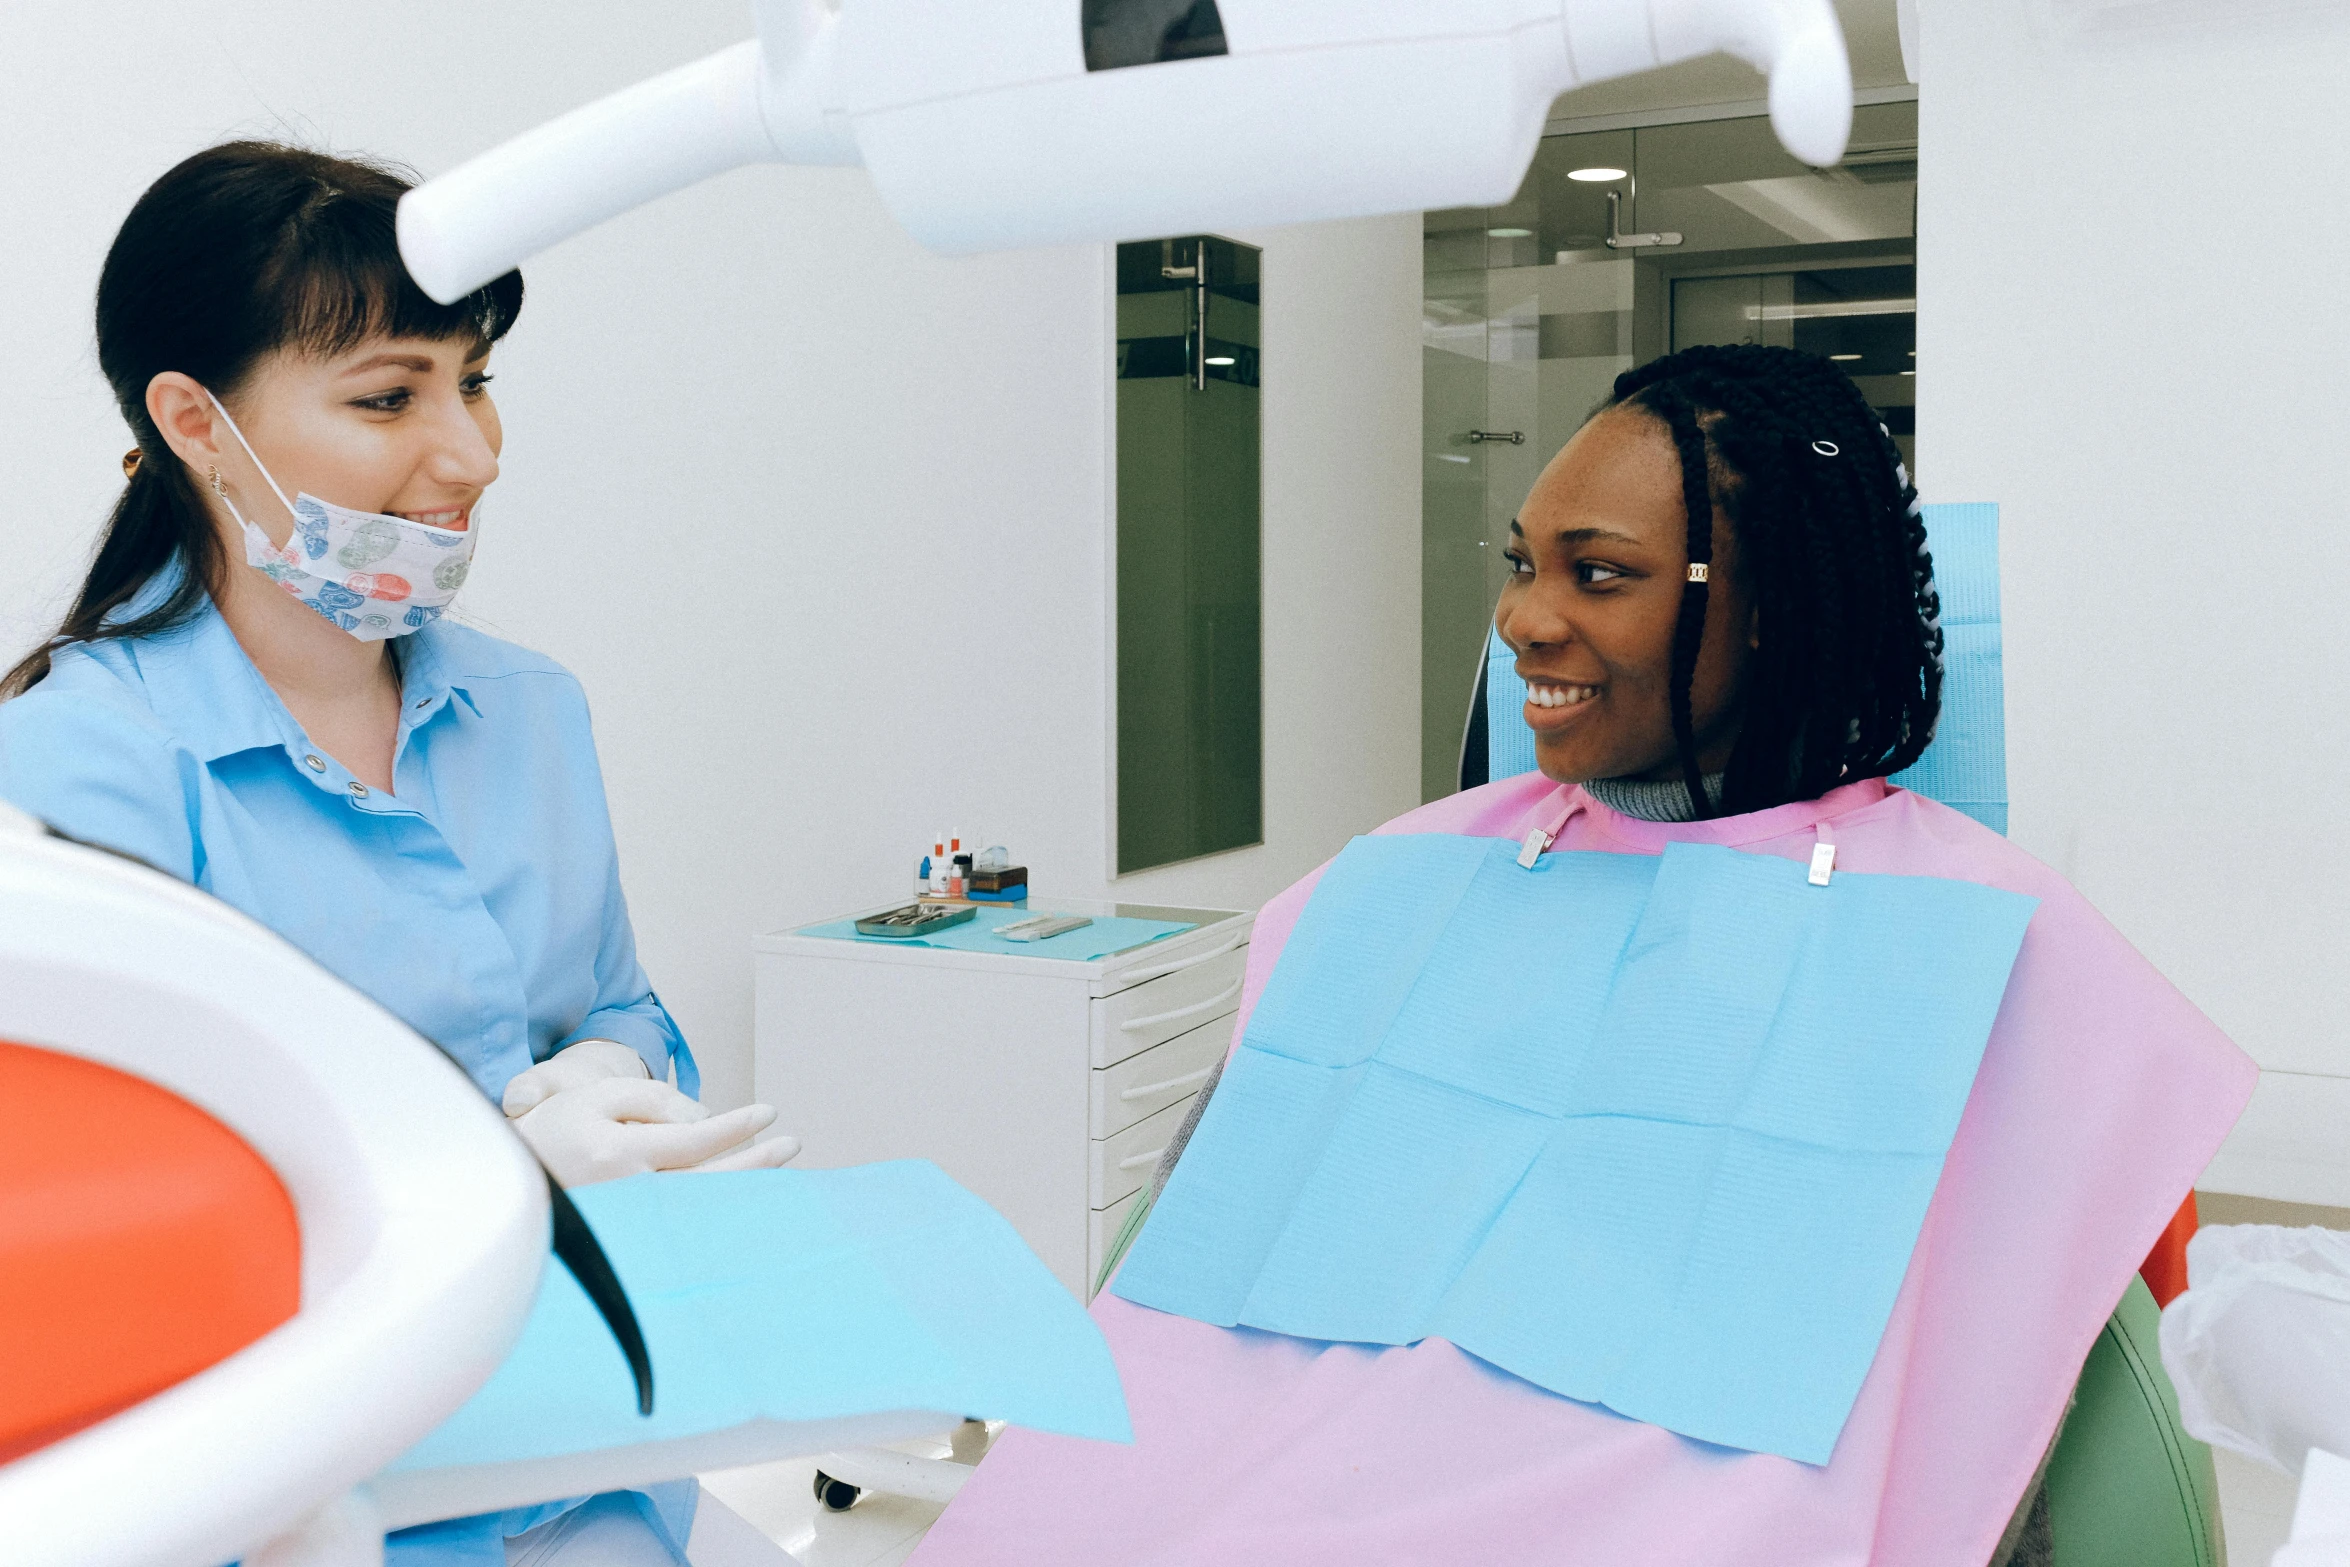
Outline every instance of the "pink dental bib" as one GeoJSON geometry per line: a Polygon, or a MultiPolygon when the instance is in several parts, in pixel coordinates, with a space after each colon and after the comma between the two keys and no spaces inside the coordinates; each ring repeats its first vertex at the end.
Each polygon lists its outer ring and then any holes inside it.
{"type": "MultiPolygon", "coordinates": [[[[1829,1463],[1820,1466],[1700,1444],[1523,1383],[1434,1337],[1406,1347],[1334,1346],[1154,1312],[1103,1293],[1091,1307],[1123,1375],[1137,1440],[1131,1448],[1018,1432],[1007,1434],[912,1559],[924,1567],[987,1563],[1495,1563],[1984,1566],[2047,1444],[2089,1347],[2135,1270],[2250,1095],[2255,1068],[2058,876],[1959,813],[1871,779],[1810,802],[1713,822],[1669,825],[1629,821],[1533,775],[1462,794],[1406,815],[1381,830],[1522,838],[1578,802],[1554,848],[1655,854],[1669,841],[1714,843],[1801,859],[1832,840],[1836,869],[1966,879],[2040,898],[1885,1332],[1829,1463]]],[[[1320,873],[1268,904],[1252,947],[1242,1027],[1320,873]]]]}

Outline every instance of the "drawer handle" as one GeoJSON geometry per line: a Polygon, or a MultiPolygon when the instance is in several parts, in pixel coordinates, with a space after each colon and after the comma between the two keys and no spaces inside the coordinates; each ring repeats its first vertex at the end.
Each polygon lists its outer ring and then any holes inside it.
{"type": "Polygon", "coordinates": [[[1117,1167],[1120,1171],[1124,1172],[1155,1165],[1165,1151],[1165,1146],[1157,1148],[1120,1160],[1117,1167]]]}
{"type": "Polygon", "coordinates": [[[1121,1091],[1118,1097],[1123,1103],[1154,1097],[1160,1094],[1202,1083],[1216,1071],[1216,1064],[1192,1072],[1163,1082],[1134,1087],[1121,1091]]]}
{"type": "Polygon", "coordinates": [[[1137,983],[1188,969],[1236,951],[1247,944],[1248,935],[1244,933],[1214,950],[1150,968],[1135,971],[1119,976],[1137,983]]]}
{"type": "Polygon", "coordinates": [[[1243,987],[1244,978],[1236,978],[1228,987],[1209,999],[1182,1008],[1129,1020],[1119,1025],[1120,1031],[1131,1033],[1200,1014],[1219,1007],[1236,997],[1243,987]]]}

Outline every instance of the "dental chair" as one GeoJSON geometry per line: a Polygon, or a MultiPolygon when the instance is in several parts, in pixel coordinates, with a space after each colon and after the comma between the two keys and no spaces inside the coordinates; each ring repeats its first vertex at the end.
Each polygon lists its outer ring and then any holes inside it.
{"type": "MultiPolygon", "coordinates": [[[[692,1365],[661,1357],[663,1309],[677,1348],[675,1296],[708,1297],[760,1272],[743,1261],[739,1228],[708,1282],[679,1274],[699,1254],[658,1224],[604,1229],[613,1270],[653,1284],[644,1334],[668,1369],[660,1418],[645,1404],[570,1276],[548,1269],[551,1201],[546,1178],[492,1104],[435,1047],[272,933],[196,889],[125,858],[59,838],[0,804],[0,1323],[0,1560],[26,1567],[379,1567],[387,1530],[948,1429],[964,1396],[948,1390],[951,1349],[924,1320],[897,1329],[926,1371],[882,1377],[880,1391],[845,1394],[806,1376],[781,1401],[753,1385],[698,1414],[692,1365]]],[[[1035,1334],[977,1369],[1003,1413],[1053,1424],[1035,1377],[1085,1348],[1035,1314],[1056,1300],[1099,1355],[1099,1373],[1059,1404],[1063,1424],[1124,1427],[1106,1351],[1076,1308],[1002,1221],[935,1173],[900,1164],[827,1175],[836,1220],[858,1178],[930,1245],[957,1247],[1001,1300],[974,1319],[983,1338],[1015,1321],[1035,1334]]],[[[686,1552],[697,1567],[787,1567],[792,1558],[704,1492],[686,1552]]],[[[652,1205],[700,1225],[746,1177],[683,1177],[652,1205]]],[[[853,1347],[813,1337],[812,1360],[894,1366],[897,1339],[859,1329],[853,1347]]],[[[790,1296],[732,1308],[747,1339],[765,1341],[795,1324],[790,1296]]],[[[743,1346],[720,1328],[705,1359],[732,1367],[743,1346]]],[[[609,1218],[632,1182],[579,1195],[609,1218]]],[[[869,1270],[834,1279],[886,1306],[869,1270]]],[[[826,1256],[858,1252],[833,1234],[826,1256]]]]}
{"type": "MultiPolygon", "coordinates": [[[[2047,1468],[2046,1509],[2055,1567],[2223,1567],[2215,1465],[2209,1448],[2186,1433],[2158,1348],[2159,1305],[2150,1281],[2170,1295],[2184,1286],[2183,1248],[2195,1225],[2191,1195],[2139,1278],[2134,1278],[2086,1360],[2075,1399],[2047,1468]]],[[[1935,739],[1918,763],[1889,781],[1943,802],[2004,834],[2007,818],[1996,506],[1959,504],[1925,507],[1946,636],[1944,702],[1935,739]]],[[[1459,770],[1463,789],[1535,770],[1534,738],[1520,716],[1527,688],[1514,672],[1514,656],[1494,631],[1479,664],[1459,770]]]]}
{"type": "Polygon", "coordinates": [[[548,1198],[542,1175],[481,1095],[426,1042],[268,932],[198,891],[121,858],[49,837],[32,819],[0,806],[0,1214],[0,1294],[9,1328],[0,1353],[0,1517],[16,1567],[214,1566],[241,1557],[260,1567],[341,1567],[380,1560],[381,1519],[362,1484],[455,1411],[504,1359],[531,1308],[547,1246],[548,1198]]]}

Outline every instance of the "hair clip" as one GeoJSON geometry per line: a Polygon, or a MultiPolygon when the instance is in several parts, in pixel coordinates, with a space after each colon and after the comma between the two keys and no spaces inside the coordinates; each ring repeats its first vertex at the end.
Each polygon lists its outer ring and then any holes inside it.
{"type": "Polygon", "coordinates": [[[1824,457],[1835,457],[1840,455],[1840,447],[1832,441],[1821,439],[1814,439],[1810,444],[1813,451],[1817,454],[1824,457]]]}
{"type": "Polygon", "coordinates": [[[1687,581],[1696,584],[1704,584],[1708,582],[1709,566],[1705,563],[1692,563],[1688,566],[1687,575],[1687,581]]]}
{"type": "Polygon", "coordinates": [[[135,447],[123,455],[121,466],[126,480],[134,478],[141,464],[144,451],[140,448],[135,447]]]}

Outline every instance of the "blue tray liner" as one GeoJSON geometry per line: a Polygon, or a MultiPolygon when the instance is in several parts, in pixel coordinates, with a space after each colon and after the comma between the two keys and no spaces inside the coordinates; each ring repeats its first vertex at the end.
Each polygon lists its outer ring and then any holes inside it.
{"type": "Polygon", "coordinates": [[[908,938],[867,937],[856,933],[854,920],[840,920],[802,928],[793,934],[831,939],[853,940],[881,946],[924,946],[933,948],[1074,961],[1091,961],[1196,929],[1196,924],[1122,917],[1095,917],[1089,926],[1032,942],[1009,941],[992,934],[998,927],[1032,917],[1037,911],[1020,908],[982,908],[971,920],[926,937],[908,938]]]}
{"type": "Polygon", "coordinates": [[[1132,1439],[1115,1365],[1092,1320],[998,1214],[926,1161],[901,1161],[831,1170],[656,1174],[580,1188],[570,1193],[612,1260],[643,1327],[655,1371],[655,1413],[639,1417],[630,1373],[607,1327],[566,1269],[550,1261],[521,1341],[496,1374],[463,1408],[392,1467],[406,1469],[492,1463],[652,1442],[730,1428],[752,1420],[803,1421],[911,1409],[963,1412],[1063,1434],[1123,1441],[1132,1439]]]}

